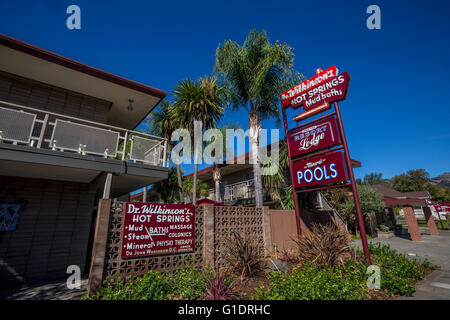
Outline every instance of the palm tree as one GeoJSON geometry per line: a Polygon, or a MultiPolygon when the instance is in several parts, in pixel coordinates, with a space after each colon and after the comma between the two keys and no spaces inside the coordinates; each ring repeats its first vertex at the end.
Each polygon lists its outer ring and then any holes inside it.
{"type": "MultiPolygon", "coordinates": [[[[217,123],[221,118],[223,114],[223,109],[221,105],[221,89],[214,78],[206,77],[195,80],[183,80],[177,85],[173,91],[173,116],[179,123],[181,127],[188,129],[191,134],[193,139],[198,138],[202,141],[202,137],[194,137],[194,121],[200,121],[203,129],[215,128],[217,123]]],[[[193,204],[196,205],[196,199],[197,179],[199,148],[199,144],[194,143],[194,166],[193,189],[193,204]]]]}
{"type": "MultiPolygon", "coordinates": [[[[221,189],[222,172],[221,167],[218,162],[214,162],[213,174],[213,180],[215,184],[215,201],[220,202],[222,202],[221,189]]],[[[225,156],[227,152],[230,148],[228,147],[227,132],[225,132],[229,129],[240,129],[240,125],[233,123],[229,123],[219,128],[220,131],[223,139],[223,145],[222,154],[225,156]]]]}
{"type": "Polygon", "coordinates": [[[205,197],[208,195],[208,185],[205,183],[200,181],[196,186],[196,189],[194,189],[194,181],[192,177],[189,178],[184,180],[183,183],[183,192],[186,196],[185,199],[188,199],[190,194],[194,194],[194,190],[196,190],[195,194],[196,196],[205,197]]]}
{"type": "Polygon", "coordinates": [[[286,171],[289,167],[289,160],[286,143],[282,142],[278,163],[273,163],[272,158],[268,158],[265,164],[262,166],[263,170],[263,179],[265,187],[267,188],[272,200],[280,204],[283,210],[285,210],[285,205],[283,199],[282,200],[283,189],[286,185],[285,174],[286,171]]]}
{"type": "Polygon", "coordinates": [[[165,203],[173,203],[179,200],[179,196],[178,191],[180,190],[177,184],[177,174],[176,169],[173,167],[169,169],[168,179],[153,184],[151,190],[155,191],[158,195],[161,200],[165,203]]]}
{"type": "MultiPolygon", "coordinates": [[[[169,148],[168,153],[169,155],[172,144],[171,143],[171,136],[173,132],[177,127],[178,123],[177,119],[173,117],[172,106],[166,101],[161,101],[158,109],[152,112],[152,117],[145,120],[148,130],[153,134],[157,135],[162,136],[168,140],[168,144],[169,148]]],[[[180,164],[176,164],[177,171],[178,189],[179,199],[181,203],[184,203],[184,198],[182,190],[182,179],[181,177],[182,173],[180,164]]]]}
{"type": "Polygon", "coordinates": [[[225,89],[226,104],[234,111],[244,108],[249,113],[249,137],[252,147],[252,160],[254,168],[255,190],[255,199],[257,208],[263,205],[260,159],[258,153],[260,134],[262,128],[261,121],[274,117],[279,118],[280,110],[279,96],[282,92],[303,79],[302,75],[292,70],[294,55],[290,46],[277,43],[271,44],[265,31],[252,30],[248,35],[242,46],[233,41],[229,40],[219,45],[216,51],[216,59],[215,70],[225,89]]]}

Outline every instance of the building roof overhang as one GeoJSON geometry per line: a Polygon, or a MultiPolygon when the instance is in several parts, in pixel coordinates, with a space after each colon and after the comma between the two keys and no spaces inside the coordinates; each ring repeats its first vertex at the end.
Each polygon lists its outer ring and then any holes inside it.
{"type": "Polygon", "coordinates": [[[168,169],[164,167],[128,162],[125,163],[120,160],[99,157],[74,153],[58,152],[46,149],[31,148],[27,146],[23,146],[8,144],[0,144],[0,176],[6,176],[30,178],[54,180],[67,181],[90,184],[94,189],[98,187],[103,190],[107,172],[112,173],[113,177],[111,185],[111,197],[119,197],[132,191],[168,178],[168,169]]]}
{"type": "Polygon", "coordinates": [[[108,118],[108,124],[128,129],[134,129],[158,104],[167,94],[163,91],[113,74],[93,67],[21,41],[0,33],[0,70],[9,73],[47,84],[111,102],[108,118]],[[129,99],[133,100],[133,111],[128,111],[129,99]]]}

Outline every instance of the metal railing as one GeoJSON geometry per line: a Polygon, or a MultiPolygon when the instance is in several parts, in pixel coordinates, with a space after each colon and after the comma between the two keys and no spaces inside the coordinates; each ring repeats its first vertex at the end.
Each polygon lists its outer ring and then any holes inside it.
{"type": "Polygon", "coordinates": [[[347,231],[348,231],[348,226],[346,222],[342,217],[329,202],[325,196],[320,192],[318,192],[319,201],[322,209],[330,211],[333,211],[334,214],[340,221],[344,226],[347,231]]]}
{"type": "Polygon", "coordinates": [[[255,192],[254,181],[252,178],[251,180],[247,180],[225,186],[224,189],[224,193],[223,197],[224,201],[231,201],[243,199],[247,199],[254,198],[255,196],[255,192]]]}
{"type": "MultiPolygon", "coordinates": [[[[255,193],[254,178],[249,180],[241,181],[236,183],[227,185],[223,187],[223,194],[222,196],[223,202],[230,202],[239,200],[254,199],[255,197],[255,193]]],[[[213,188],[208,190],[209,195],[208,196],[209,199],[215,200],[215,188],[213,188]]],[[[267,189],[263,186],[263,196],[265,200],[270,200],[270,196],[267,189]]]]}
{"type": "Polygon", "coordinates": [[[169,167],[169,162],[166,156],[167,152],[167,140],[163,138],[132,130],[125,129],[100,123],[37,109],[0,100],[0,142],[16,145],[25,145],[36,148],[49,149],[60,152],[74,152],[83,155],[90,155],[135,162],[165,167],[169,167]]]}

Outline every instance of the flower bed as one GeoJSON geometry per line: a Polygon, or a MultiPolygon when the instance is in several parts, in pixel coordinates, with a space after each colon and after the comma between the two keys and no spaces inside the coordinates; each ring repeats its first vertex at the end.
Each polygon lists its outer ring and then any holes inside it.
{"type": "Polygon", "coordinates": [[[367,299],[386,299],[401,295],[412,295],[415,291],[414,284],[434,269],[428,261],[413,260],[385,245],[369,245],[372,256],[372,264],[380,266],[381,276],[381,288],[377,290],[369,290],[366,283],[368,277],[367,270],[367,265],[362,258],[362,253],[358,251],[356,255],[349,259],[342,265],[330,267],[312,265],[310,262],[291,264],[286,272],[274,271],[255,277],[246,279],[233,275],[218,274],[209,269],[200,270],[194,267],[190,267],[170,273],[151,272],[133,282],[120,281],[114,286],[109,285],[100,288],[94,296],[88,299],[122,300],[201,299],[271,299],[294,300],[344,300],[367,299]]]}

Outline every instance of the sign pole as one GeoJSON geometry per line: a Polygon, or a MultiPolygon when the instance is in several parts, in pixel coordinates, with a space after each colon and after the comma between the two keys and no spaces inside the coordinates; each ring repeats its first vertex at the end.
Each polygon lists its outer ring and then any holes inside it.
{"type": "Polygon", "coordinates": [[[359,229],[364,253],[368,263],[371,265],[371,259],[367,241],[364,221],[360,205],[359,196],[357,189],[350,157],[347,143],[345,133],[343,129],[343,125],[339,107],[337,100],[334,103],[338,122],[341,135],[342,141],[344,148],[344,152],[350,178],[354,201],[355,201],[355,205],[359,229]]]}

